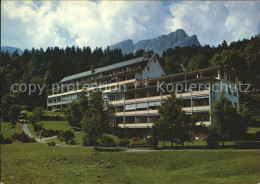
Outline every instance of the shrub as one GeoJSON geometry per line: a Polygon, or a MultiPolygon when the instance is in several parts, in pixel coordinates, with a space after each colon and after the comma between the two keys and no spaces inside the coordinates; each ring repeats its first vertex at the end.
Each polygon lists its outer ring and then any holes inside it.
{"type": "Polygon", "coordinates": [[[131,141],[129,146],[133,148],[134,147],[151,147],[151,146],[146,139],[141,139],[143,140],[135,141],[131,141]]]}
{"type": "Polygon", "coordinates": [[[69,143],[67,142],[75,137],[74,132],[70,130],[65,130],[67,131],[62,131],[58,132],[57,136],[58,134],[58,139],[61,141],[66,141],[66,143],[69,143]]]}
{"type": "Polygon", "coordinates": [[[12,142],[13,142],[11,138],[7,137],[8,138],[4,138],[4,137],[1,133],[1,141],[0,139],[1,142],[0,143],[3,144],[12,144],[12,142]]]}
{"type": "Polygon", "coordinates": [[[75,143],[76,143],[74,139],[70,139],[65,143],[71,145],[75,145],[75,143]]]}
{"type": "Polygon", "coordinates": [[[52,141],[47,143],[49,147],[50,146],[56,146],[56,142],[52,141]]]}
{"type": "Polygon", "coordinates": [[[60,131],[59,130],[49,129],[44,129],[40,130],[37,134],[38,135],[40,135],[44,137],[51,137],[59,134],[60,131]]]}
{"type": "Polygon", "coordinates": [[[134,136],[136,137],[132,137],[132,141],[135,142],[136,142],[140,141],[140,137],[134,136]]]}
{"type": "Polygon", "coordinates": [[[89,138],[90,137],[86,134],[82,137],[83,145],[84,146],[90,146],[91,144],[89,138]]]}
{"type": "Polygon", "coordinates": [[[58,132],[57,137],[60,141],[65,141],[64,137],[63,136],[63,131],[62,130],[58,132]]]}
{"type": "Polygon", "coordinates": [[[35,122],[33,123],[32,124],[33,128],[35,132],[37,132],[43,129],[42,124],[37,124],[39,123],[35,122]]]}
{"type": "Polygon", "coordinates": [[[107,147],[111,147],[116,145],[114,139],[107,135],[103,135],[103,136],[101,140],[101,145],[107,147]]]}
{"type": "Polygon", "coordinates": [[[61,121],[66,120],[65,116],[61,116],[59,115],[51,116],[46,115],[42,116],[41,120],[44,121],[61,121]]]}
{"type": "Polygon", "coordinates": [[[206,141],[208,145],[208,146],[213,147],[219,146],[218,145],[219,136],[214,128],[210,128],[209,131],[208,135],[206,139],[206,141]]]}
{"type": "Polygon", "coordinates": [[[13,140],[17,140],[23,142],[21,143],[35,142],[35,138],[31,138],[27,136],[23,131],[21,134],[17,134],[17,133],[11,137],[13,140]]]}
{"type": "Polygon", "coordinates": [[[121,146],[129,146],[130,140],[128,139],[120,139],[118,145],[121,146]]]}

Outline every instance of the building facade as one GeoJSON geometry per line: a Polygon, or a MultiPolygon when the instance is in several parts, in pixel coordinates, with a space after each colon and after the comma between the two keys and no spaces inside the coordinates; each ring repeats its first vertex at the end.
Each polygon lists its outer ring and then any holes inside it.
{"type": "Polygon", "coordinates": [[[196,71],[180,73],[172,75],[165,75],[160,59],[156,54],[150,55],[144,52],[143,57],[141,57],[101,68],[93,69],[89,71],[66,77],[56,84],[52,90],[52,94],[48,96],[48,110],[56,110],[65,108],[67,104],[79,98],[79,94],[84,93],[90,97],[93,91],[98,90],[102,92],[105,110],[109,111],[109,122],[111,126],[118,126],[122,128],[150,128],[154,119],[161,117],[158,113],[157,106],[161,105],[165,100],[174,90],[176,97],[182,99],[182,107],[186,114],[197,114],[199,121],[197,124],[203,124],[209,126],[213,124],[214,120],[210,114],[212,111],[215,101],[219,99],[221,92],[239,109],[239,99],[237,86],[238,80],[234,73],[223,68],[219,67],[201,69],[196,71]]]}

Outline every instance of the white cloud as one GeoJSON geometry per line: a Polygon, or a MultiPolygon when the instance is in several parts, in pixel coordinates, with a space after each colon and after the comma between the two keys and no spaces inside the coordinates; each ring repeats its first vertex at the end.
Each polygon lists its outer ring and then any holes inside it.
{"type": "Polygon", "coordinates": [[[203,44],[217,45],[224,40],[229,42],[234,41],[245,38],[249,38],[254,35],[259,34],[260,14],[260,2],[223,2],[209,1],[207,2],[181,2],[175,3],[170,6],[170,9],[172,16],[167,18],[166,30],[169,32],[175,30],[179,28],[183,28],[189,34],[197,34],[199,41],[203,44]]]}
{"type": "Polygon", "coordinates": [[[36,48],[52,46],[66,47],[67,45],[90,46],[93,48],[100,46],[104,47],[129,38],[135,41],[144,39],[153,38],[162,34],[167,34],[179,28],[183,28],[188,34],[197,34],[200,42],[204,44],[216,45],[220,43],[224,40],[231,41],[246,38],[253,36],[259,32],[259,2],[174,2],[169,5],[164,4],[159,1],[148,2],[136,1],[132,2],[112,1],[114,2],[104,1],[97,2],[89,1],[62,1],[58,2],[50,1],[40,2],[26,1],[22,2],[4,1],[2,4],[2,14],[1,18],[2,26],[1,34],[2,40],[2,45],[16,46],[23,49],[35,47],[36,48]]]}
{"type": "MultiPolygon", "coordinates": [[[[31,48],[33,46],[37,48],[41,47],[45,48],[49,46],[64,46],[72,44],[80,46],[80,47],[89,45],[93,48],[97,46],[102,46],[104,47],[128,38],[137,40],[159,36],[163,31],[163,20],[154,17],[160,15],[162,19],[170,12],[165,12],[165,7],[159,2],[113,2],[103,1],[99,2],[81,1],[78,2],[62,1],[60,2],[46,2],[39,7],[32,2],[30,3],[25,3],[3,2],[3,18],[5,22],[14,20],[18,20],[19,24],[24,26],[22,31],[14,30],[10,33],[3,31],[3,44],[14,45],[23,48],[27,47],[31,48]],[[18,43],[16,42],[8,35],[13,34],[18,34],[23,33],[19,36],[24,36],[31,39],[18,43]],[[68,34],[64,35],[60,34],[60,29],[65,30],[68,34]],[[71,42],[68,37],[72,38],[71,42]]],[[[15,28],[16,24],[11,26],[15,28]]]]}

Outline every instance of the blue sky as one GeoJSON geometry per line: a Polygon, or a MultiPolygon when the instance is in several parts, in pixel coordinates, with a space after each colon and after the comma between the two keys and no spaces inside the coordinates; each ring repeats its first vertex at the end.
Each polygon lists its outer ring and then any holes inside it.
{"type": "Polygon", "coordinates": [[[56,46],[63,47],[75,45],[81,47],[85,46],[98,47],[104,47],[126,39],[131,39],[135,42],[144,39],[148,39],[156,37],[162,34],[168,34],[180,28],[184,29],[188,35],[196,34],[201,44],[218,45],[224,40],[230,42],[250,37],[260,33],[260,2],[252,1],[238,2],[234,1],[224,2],[216,1],[196,2],[188,1],[169,1],[165,2],[157,1],[136,1],[132,2],[128,1],[101,1],[97,2],[89,1],[62,1],[58,2],[52,1],[39,2],[27,1],[20,2],[8,1],[1,1],[1,34],[2,46],[14,46],[22,49],[36,47],[45,49],[49,46],[56,46]]]}

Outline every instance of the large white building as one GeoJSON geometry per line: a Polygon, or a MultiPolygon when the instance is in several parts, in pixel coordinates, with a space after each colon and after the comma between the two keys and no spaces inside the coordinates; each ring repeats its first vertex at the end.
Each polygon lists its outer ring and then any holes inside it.
{"type": "Polygon", "coordinates": [[[239,100],[237,87],[238,81],[237,77],[232,72],[220,67],[201,69],[196,71],[180,73],[172,75],[165,75],[160,59],[156,54],[150,55],[144,52],[143,57],[130,60],[85,72],[63,78],[56,87],[52,89],[52,94],[48,96],[48,109],[53,110],[61,109],[74,100],[78,99],[80,93],[84,92],[89,96],[93,91],[98,90],[102,92],[104,100],[105,108],[109,113],[109,121],[111,125],[116,125],[123,128],[144,128],[151,127],[154,119],[160,117],[156,107],[162,104],[174,88],[177,97],[182,99],[183,110],[188,114],[196,113],[200,119],[198,123],[202,123],[208,126],[213,124],[213,119],[210,114],[212,110],[214,103],[219,97],[222,91],[225,95],[232,102],[234,106],[239,107],[239,100]]]}

